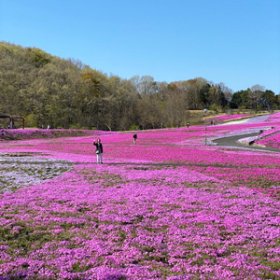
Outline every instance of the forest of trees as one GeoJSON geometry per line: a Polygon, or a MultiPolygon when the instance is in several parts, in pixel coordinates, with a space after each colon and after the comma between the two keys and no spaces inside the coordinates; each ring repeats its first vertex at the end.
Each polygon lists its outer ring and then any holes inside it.
{"type": "Polygon", "coordinates": [[[155,81],[152,76],[135,76],[128,80],[112,75],[108,76],[85,65],[78,61],[61,59],[36,48],[25,48],[0,41],[0,113],[24,117],[28,126],[38,127],[50,125],[55,128],[94,128],[108,130],[120,130],[157,128],[183,126],[189,122],[190,110],[201,110],[205,108],[219,112],[231,109],[272,110],[280,109],[280,97],[270,90],[265,90],[262,86],[257,86],[234,93],[223,84],[215,84],[202,78],[198,78],[182,81],[168,83],[155,81]]]}

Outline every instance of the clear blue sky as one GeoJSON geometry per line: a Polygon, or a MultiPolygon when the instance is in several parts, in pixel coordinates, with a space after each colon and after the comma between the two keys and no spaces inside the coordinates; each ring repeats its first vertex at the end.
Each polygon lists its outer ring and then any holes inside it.
{"type": "Polygon", "coordinates": [[[77,59],[90,66],[107,74],[114,74],[126,79],[136,75],[152,75],[155,80],[168,82],[201,77],[215,83],[223,82],[233,90],[245,89],[254,85],[259,84],[278,93],[280,92],[280,0],[0,0],[0,41],[5,41],[23,46],[37,47],[59,57],[77,59]]]}

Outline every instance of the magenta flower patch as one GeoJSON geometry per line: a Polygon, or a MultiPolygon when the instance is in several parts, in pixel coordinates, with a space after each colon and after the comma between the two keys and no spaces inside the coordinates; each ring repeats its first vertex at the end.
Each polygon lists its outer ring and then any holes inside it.
{"type": "MultiPolygon", "coordinates": [[[[280,129],[279,113],[262,122],[235,124],[224,126],[192,126],[188,128],[168,129],[138,132],[137,144],[132,144],[132,133],[98,132],[104,147],[103,164],[97,165],[95,151],[92,144],[97,134],[67,138],[28,139],[20,141],[1,141],[0,186],[5,185],[0,196],[0,275],[5,279],[176,279],[278,279],[280,275],[279,259],[280,215],[279,189],[280,185],[280,153],[252,149],[210,145],[205,140],[231,135],[239,135],[264,130],[267,134],[267,128],[274,127],[275,131],[280,129]],[[8,190],[9,183],[14,185],[8,190]]],[[[14,130],[20,135],[21,130],[14,130]]]]}

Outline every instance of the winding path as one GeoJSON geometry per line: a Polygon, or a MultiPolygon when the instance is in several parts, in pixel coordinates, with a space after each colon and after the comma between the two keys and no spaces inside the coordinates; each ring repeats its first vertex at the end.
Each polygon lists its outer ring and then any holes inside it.
{"type": "MultiPolygon", "coordinates": [[[[224,137],[219,138],[212,140],[212,142],[219,146],[231,147],[244,148],[254,150],[265,151],[276,152],[280,152],[280,149],[269,147],[264,147],[252,145],[246,145],[239,142],[237,141],[243,138],[252,137],[259,135],[259,132],[255,132],[253,133],[235,135],[224,137]]],[[[223,124],[223,125],[227,125],[246,122],[247,123],[255,123],[262,122],[266,121],[269,117],[269,115],[265,115],[263,116],[259,116],[255,117],[245,120],[231,122],[223,124]]]]}
{"type": "Polygon", "coordinates": [[[243,138],[252,137],[259,135],[259,131],[258,133],[253,133],[237,135],[229,136],[215,139],[211,142],[214,142],[216,145],[228,147],[234,147],[245,148],[254,150],[269,151],[276,152],[280,152],[280,149],[269,147],[263,147],[251,145],[248,146],[248,145],[241,144],[238,140],[243,138]]]}

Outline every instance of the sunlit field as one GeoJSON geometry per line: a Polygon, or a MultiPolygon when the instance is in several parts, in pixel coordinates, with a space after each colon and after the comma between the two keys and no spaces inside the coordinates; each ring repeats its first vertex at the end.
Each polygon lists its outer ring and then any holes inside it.
{"type": "Polygon", "coordinates": [[[17,140],[1,140],[0,148],[0,279],[97,279],[101,280],[152,279],[280,279],[280,194],[280,151],[254,150],[256,146],[280,148],[280,112],[258,122],[243,122],[224,125],[194,126],[170,129],[139,131],[136,145],[132,140],[133,132],[90,132],[91,135],[64,138],[52,138],[17,140]],[[232,135],[255,133],[255,146],[230,147],[213,145],[212,139],[232,135]],[[93,142],[98,136],[102,139],[104,150],[104,164],[96,164],[93,142]]]}

